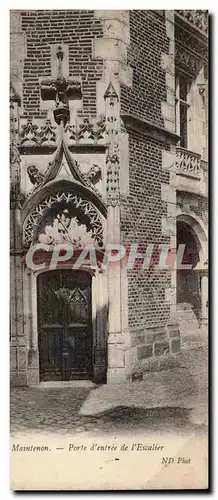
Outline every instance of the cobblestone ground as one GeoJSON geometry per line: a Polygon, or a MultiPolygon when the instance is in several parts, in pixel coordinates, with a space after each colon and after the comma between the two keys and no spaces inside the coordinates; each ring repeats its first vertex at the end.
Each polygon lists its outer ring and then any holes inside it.
{"type": "Polygon", "coordinates": [[[96,416],[83,416],[79,415],[79,410],[83,402],[90,392],[90,389],[78,387],[63,388],[17,388],[11,390],[11,432],[13,436],[17,431],[23,433],[32,431],[47,432],[52,432],[64,434],[82,432],[96,433],[127,432],[140,432],[144,430],[149,432],[175,432],[176,429],[182,431],[189,428],[191,431],[191,424],[189,421],[189,410],[178,408],[155,408],[149,409],[126,407],[117,407],[96,416]]]}
{"type": "MultiPolygon", "coordinates": [[[[135,433],[139,432],[154,433],[169,433],[193,431],[205,432],[205,425],[191,418],[192,407],[199,411],[199,403],[207,414],[207,377],[205,371],[207,367],[207,349],[198,350],[197,357],[195,352],[181,354],[183,368],[188,368],[186,380],[192,375],[194,384],[198,387],[198,398],[193,397],[193,393],[187,394],[191,404],[182,408],[176,407],[141,408],[137,406],[131,399],[130,394],[127,402],[121,406],[115,406],[114,401],[119,405],[116,395],[110,388],[112,403],[111,408],[92,415],[80,415],[79,411],[90,394],[94,395],[98,386],[68,386],[56,388],[44,387],[15,388],[11,389],[11,407],[10,411],[11,421],[11,432],[13,436],[16,432],[23,433],[35,432],[46,433],[50,432],[61,434],[83,433],[96,434],[117,432],[122,433],[135,433]]],[[[162,377],[160,372],[160,380],[146,385],[147,401],[149,394],[155,390],[156,384],[160,385],[162,377]]],[[[145,394],[145,387],[143,383],[139,386],[138,393],[139,402],[145,394]]],[[[178,373],[173,373],[172,377],[178,378],[178,373]]],[[[107,396],[102,385],[103,393],[107,396]]]]}

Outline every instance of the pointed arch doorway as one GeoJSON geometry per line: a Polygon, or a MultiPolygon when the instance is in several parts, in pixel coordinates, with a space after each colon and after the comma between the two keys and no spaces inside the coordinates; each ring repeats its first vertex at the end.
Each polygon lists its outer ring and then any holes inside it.
{"type": "Polygon", "coordinates": [[[91,282],[92,278],[88,272],[82,271],[75,271],[67,269],[60,269],[53,271],[49,271],[39,274],[37,280],[37,292],[38,330],[39,358],[39,371],[40,381],[47,381],[85,379],[91,379],[93,375],[92,349],[93,343],[92,318],[91,282]]]}
{"type": "MultiPolygon", "coordinates": [[[[77,271],[73,270],[71,261],[70,267],[61,266],[55,271],[48,271],[47,263],[43,270],[29,273],[28,269],[24,267],[24,277],[25,313],[28,319],[25,327],[28,346],[28,385],[36,384],[41,381],[56,380],[90,379],[97,383],[104,383],[106,379],[107,365],[107,328],[108,306],[107,274],[101,270],[99,264],[92,272],[89,268],[77,271]]],[[[102,249],[106,232],[106,211],[94,193],[74,181],[70,182],[62,179],[58,182],[48,184],[34,194],[27,203],[23,212],[23,243],[26,249],[39,242],[51,246],[51,252],[55,245],[70,242],[75,249],[80,249],[91,243],[97,248],[102,249]]]]}

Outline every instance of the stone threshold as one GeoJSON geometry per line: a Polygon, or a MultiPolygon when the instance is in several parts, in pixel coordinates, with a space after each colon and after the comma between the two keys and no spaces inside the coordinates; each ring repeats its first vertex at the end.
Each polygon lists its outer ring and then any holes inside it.
{"type": "Polygon", "coordinates": [[[96,387],[96,383],[95,385],[91,380],[72,380],[70,381],[50,381],[40,382],[39,384],[35,385],[31,385],[28,387],[32,387],[42,389],[47,389],[62,388],[66,387],[67,388],[72,388],[81,387],[88,388],[92,388],[96,387]]]}

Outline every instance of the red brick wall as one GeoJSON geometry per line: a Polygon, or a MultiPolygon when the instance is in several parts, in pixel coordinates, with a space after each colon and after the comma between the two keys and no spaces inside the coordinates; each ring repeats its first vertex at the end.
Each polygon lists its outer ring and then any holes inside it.
{"type": "MultiPolygon", "coordinates": [[[[149,244],[154,244],[156,249],[160,243],[170,244],[170,238],[162,236],[162,217],[167,215],[167,210],[166,203],[161,200],[161,182],[168,182],[168,174],[162,170],[162,150],[165,146],[158,141],[136,133],[131,133],[129,137],[129,144],[130,168],[129,177],[130,191],[126,202],[123,202],[121,209],[121,223],[122,239],[125,245],[129,245],[132,243],[139,243],[142,248],[149,244]]],[[[135,268],[128,271],[129,316],[129,326],[132,327],[148,326],[166,322],[169,317],[169,305],[165,303],[165,288],[171,286],[170,279],[171,281],[170,272],[157,269],[143,270],[140,264],[135,268]]]]}
{"type": "Polygon", "coordinates": [[[101,78],[103,66],[102,61],[92,60],[92,39],[103,36],[101,22],[94,18],[94,11],[78,10],[32,10],[30,11],[21,11],[22,23],[22,30],[26,32],[27,42],[27,57],[24,62],[24,75],[23,96],[24,114],[30,116],[45,116],[45,112],[40,111],[40,102],[39,77],[43,77],[50,76],[51,72],[50,61],[50,44],[61,43],[69,44],[69,74],[72,76],[82,76],[83,104],[83,115],[96,115],[96,81],[101,78]]]}
{"type": "MultiPolygon", "coordinates": [[[[170,243],[170,238],[162,236],[162,217],[167,215],[167,204],[161,200],[161,183],[169,183],[169,173],[162,170],[162,152],[165,146],[161,141],[151,139],[146,135],[134,133],[129,131],[129,179],[130,193],[122,208],[121,215],[121,227],[123,241],[127,244],[141,242],[142,246],[148,244],[153,244],[170,243]]],[[[133,68],[133,88],[121,87],[121,109],[123,114],[127,113],[151,122],[158,126],[164,127],[164,121],[161,112],[161,101],[166,102],[166,75],[161,66],[161,55],[169,52],[169,42],[166,35],[165,18],[161,11],[134,10],[129,12],[130,32],[130,45],[128,49],[128,64],[133,68]]],[[[170,273],[160,269],[145,271],[140,264],[137,268],[128,271],[129,317],[129,326],[135,328],[166,323],[169,317],[169,305],[165,301],[165,288],[171,286],[171,278],[170,273]]]]}
{"type": "Polygon", "coordinates": [[[129,12],[130,36],[130,45],[128,49],[128,64],[133,68],[133,83],[132,88],[122,87],[121,97],[122,105],[122,112],[127,113],[134,114],[141,118],[162,126],[164,125],[163,119],[161,115],[161,101],[166,101],[166,81],[165,72],[161,66],[161,53],[169,53],[169,43],[166,34],[165,17],[154,11],[138,10],[133,10],[129,12]]]}

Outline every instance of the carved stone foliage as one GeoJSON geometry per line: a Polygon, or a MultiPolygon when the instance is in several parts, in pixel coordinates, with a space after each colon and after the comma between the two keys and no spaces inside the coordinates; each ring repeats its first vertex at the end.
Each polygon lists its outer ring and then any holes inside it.
{"type": "Polygon", "coordinates": [[[112,84],[109,84],[108,88],[105,94],[106,118],[106,134],[107,146],[106,159],[107,181],[106,187],[107,195],[107,201],[108,205],[114,206],[119,204],[120,196],[120,192],[119,173],[120,175],[119,152],[118,133],[119,127],[118,118],[119,114],[118,105],[118,96],[112,84]]]}
{"type": "Polygon", "coordinates": [[[46,145],[55,144],[56,142],[56,127],[53,126],[50,119],[47,119],[44,126],[41,127],[40,134],[40,144],[42,145],[46,145]]]}
{"type": "Polygon", "coordinates": [[[78,121],[74,124],[67,124],[65,128],[65,135],[68,145],[91,144],[96,145],[105,143],[105,116],[100,120],[93,120],[91,121],[85,117],[83,121],[76,120],[78,121]]]}
{"type": "Polygon", "coordinates": [[[47,119],[44,125],[40,127],[32,122],[33,121],[28,119],[27,124],[23,125],[21,130],[20,137],[20,146],[25,146],[29,147],[36,146],[52,146],[56,144],[56,127],[52,125],[51,120],[47,119]]]}
{"type": "Polygon", "coordinates": [[[102,179],[102,174],[101,167],[98,165],[94,164],[90,169],[88,173],[82,173],[80,167],[78,163],[77,164],[77,165],[80,171],[82,177],[86,185],[95,191],[98,192],[95,187],[95,184],[102,179]]]}
{"type": "MultiPolygon", "coordinates": [[[[64,130],[65,141],[69,145],[105,145],[105,117],[101,117],[103,119],[90,121],[87,119],[82,119],[75,124],[67,123],[64,130]]],[[[47,119],[44,125],[40,126],[29,119],[26,124],[22,125],[19,144],[21,147],[51,146],[55,147],[57,140],[57,127],[52,124],[50,119],[47,119]]]]}
{"type": "Polygon", "coordinates": [[[30,165],[29,167],[28,165],[27,171],[29,178],[32,184],[37,187],[43,182],[44,178],[44,176],[40,173],[38,168],[34,165],[30,165]]]}
{"type": "Polygon", "coordinates": [[[86,175],[93,184],[97,183],[102,178],[101,171],[101,167],[99,165],[95,164],[93,164],[93,165],[89,171],[86,175]]]}
{"type": "Polygon", "coordinates": [[[198,57],[202,58],[206,62],[208,59],[208,48],[207,43],[204,43],[204,41],[200,40],[192,35],[192,34],[186,31],[184,33],[184,29],[180,26],[176,24],[175,27],[175,38],[176,44],[178,43],[182,45],[186,50],[190,50],[198,57]]]}
{"type": "Polygon", "coordinates": [[[53,244],[59,242],[69,242],[77,247],[92,242],[99,246],[103,245],[103,230],[101,218],[95,206],[89,201],[83,198],[74,192],[58,192],[49,196],[39,203],[33,211],[29,215],[24,225],[24,244],[26,247],[39,241],[49,244],[53,244]]]}
{"type": "Polygon", "coordinates": [[[208,11],[204,10],[196,10],[192,9],[194,10],[180,10],[176,11],[188,21],[203,32],[203,33],[207,35],[208,33],[208,11]]]}
{"type": "Polygon", "coordinates": [[[23,201],[23,197],[20,192],[20,156],[18,148],[18,107],[20,104],[20,98],[16,93],[14,88],[11,83],[10,90],[10,198],[11,206],[21,206],[23,201]]]}
{"type": "Polygon", "coordinates": [[[65,208],[61,213],[58,213],[51,223],[43,228],[43,232],[40,233],[38,237],[38,241],[42,243],[47,244],[53,245],[63,243],[68,243],[72,244],[76,248],[81,248],[88,244],[94,243],[95,242],[92,236],[92,231],[88,231],[85,224],[80,224],[77,217],[71,217],[69,209],[65,208]]]}
{"type": "Polygon", "coordinates": [[[191,52],[183,46],[179,44],[176,44],[175,49],[175,58],[176,65],[180,68],[178,69],[183,69],[188,73],[195,75],[197,75],[204,63],[202,59],[202,58],[197,55],[196,56],[191,52]]]}
{"type": "Polygon", "coordinates": [[[119,168],[120,170],[119,163],[119,152],[118,145],[115,143],[111,142],[108,147],[107,152],[106,160],[107,170],[107,191],[108,203],[115,206],[119,201],[119,168]]]}

